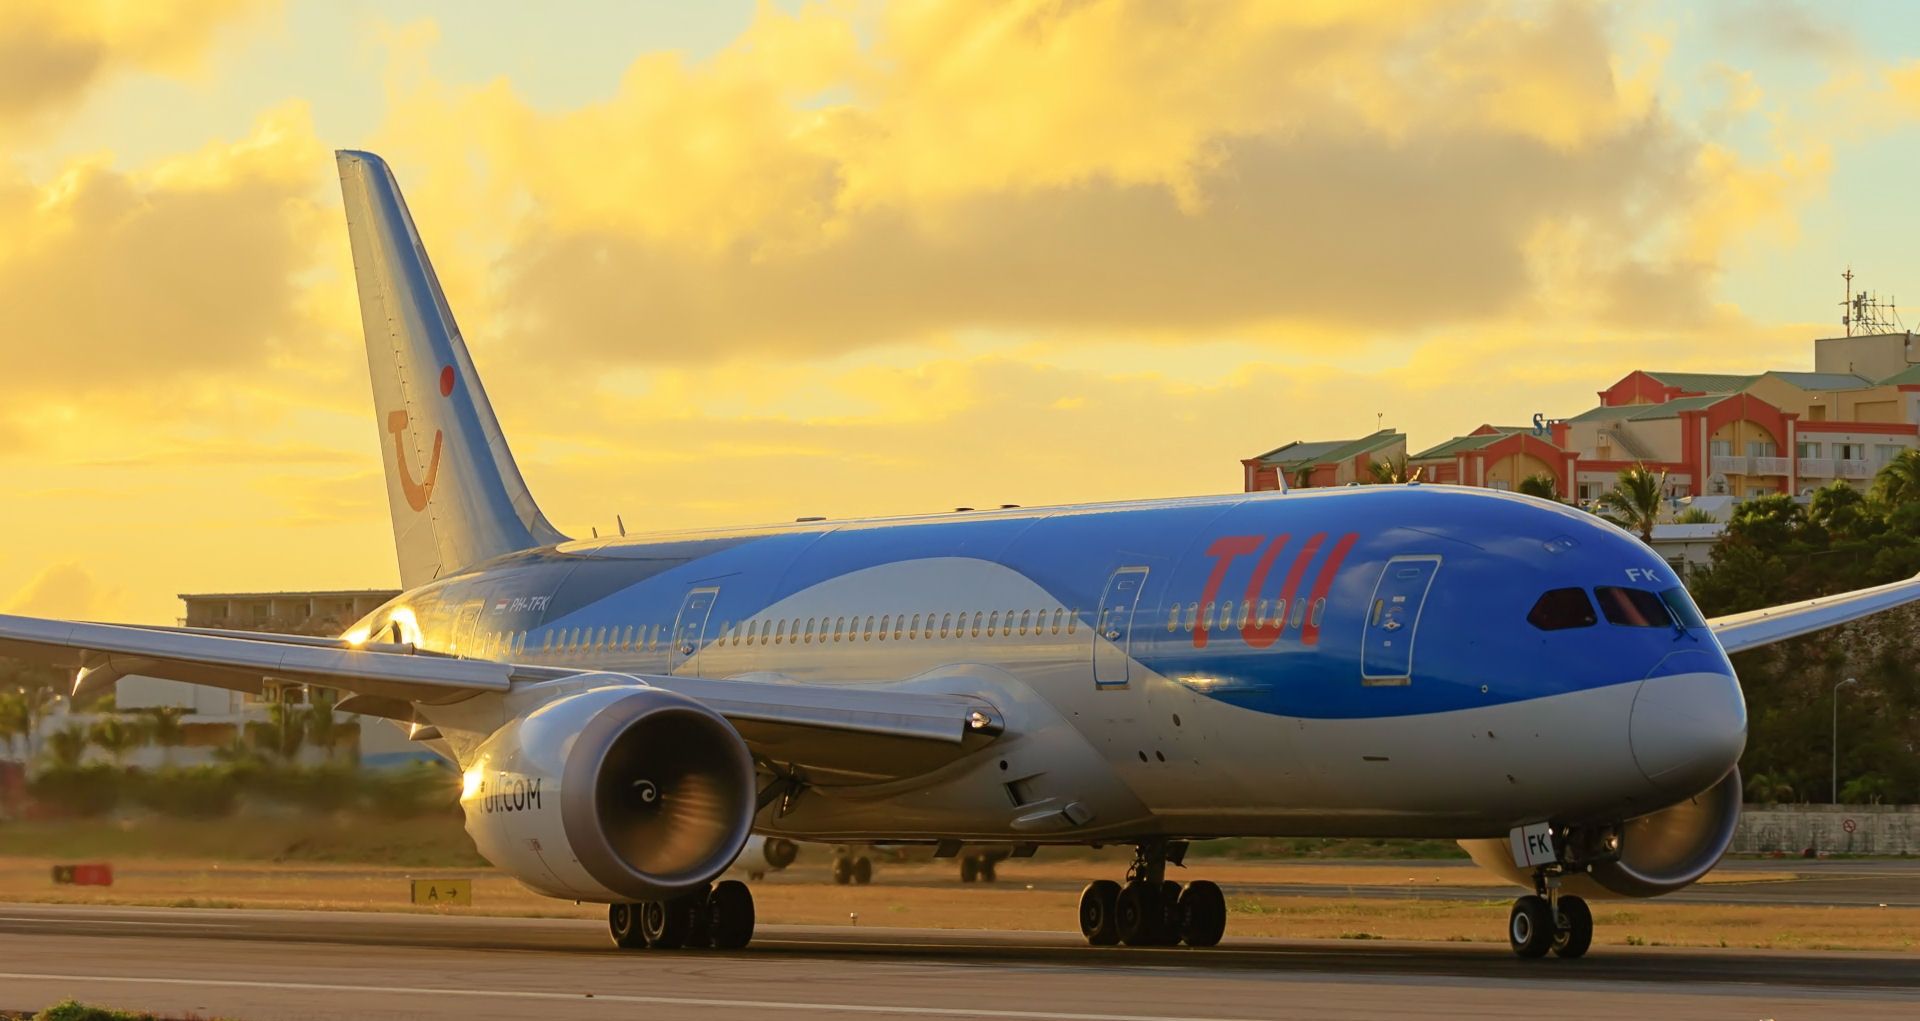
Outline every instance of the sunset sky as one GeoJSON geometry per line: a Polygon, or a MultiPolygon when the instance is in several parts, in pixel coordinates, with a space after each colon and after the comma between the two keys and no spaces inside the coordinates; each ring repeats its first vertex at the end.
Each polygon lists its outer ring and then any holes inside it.
{"type": "Polygon", "coordinates": [[[1730,371],[1811,367],[1811,337],[1836,333],[1842,269],[1851,261],[1860,287],[1920,295],[1920,4],[1350,2],[508,3],[6,0],[0,22],[0,462],[12,484],[1,504],[0,611],[167,623],[182,591],[391,586],[397,579],[333,149],[372,148],[394,166],[532,491],[563,531],[635,529],[1236,491],[1240,459],[1286,442],[1403,428],[1416,450],[1486,422],[1575,414],[1631,368],[1730,371]]]}

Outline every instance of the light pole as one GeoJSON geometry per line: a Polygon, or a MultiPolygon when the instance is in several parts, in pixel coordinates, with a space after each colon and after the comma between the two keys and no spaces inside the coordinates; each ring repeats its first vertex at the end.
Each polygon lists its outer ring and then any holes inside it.
{"type": "Polygon", "coordinates": [[[1830,802],[1838,805],[1837,790],[1837,764],[1838,758],[1837,725],[1838,692],[1841,687],[1857,684],[1857,679],[1850,677],[1837,683],[1833,688],[1832,729],[1831,749],[1832,753],[1831,792],[1830,802]]]}

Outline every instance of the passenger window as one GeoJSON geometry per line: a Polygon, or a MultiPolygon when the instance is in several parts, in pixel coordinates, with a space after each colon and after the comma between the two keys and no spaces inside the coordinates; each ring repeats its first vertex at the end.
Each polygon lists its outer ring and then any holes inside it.
{"type": "Polygon", "coordinates": [[[974,611],[972,618],[970,632],[970,636],[976,638],[980,637],[981,626],[985,615],[979,611],[974,611]]]}
{"type": "Polygon", "coordinates": [[[1258,603],[1254,621],[1256,626],[1262,627],[1266,626],[1268,619],[1268,612],[1271,606],[1271,600],[1263,599],[1258,603]]]}
{"type": "Polygon", "coordinates": [[[877,628],[878,640],[885,641],[890,628],[892,619],[890,615],[883,615],[880,619],[878,630],[877,628]]]}
{"type": "Polygon", "coordinates": [[[1251,622],[1251,617],[1253,608],[1253,604],[1249,602],[1242,602],[1240,606],[1240,614],[1238,623],[1238,627],[1243,630],[1247,628],[1251,622]]]}
{"type": "Polygon", "coordinates": [[[1312,604],[1310,618],[1310,625],[1317,629],[1321,623],[1326,600],[1322,597],[1314,600],[1312,604]]]}
{"type": "Polygon", "coordinates": [[[999,615],[998,611],[993,611],[989,616],[987,620],[986,631],[988,637],[991,638],[998,627],[999,615]]]}
{"type": "Polygon", "coordinates": [[[833,635],[833,641],[838,642],[842,640],[846,632],[846,617],[836,617],[833,635]]]}
{"type": "MultiPolygon", "coordinates": [[[[1597,623],[1595,611],[1584,590],[1579,588],[1562,588],[1548,591],[1541,595],[1527,615],[1528,622],[1539,629],[1547,631],[1587,627],[1597,623]]],[[[1376,603],[1376,619],[1380,609],[1376,603]]]]}
{"type": "MultiPolygon", "coordinates": [[[[907,618],[905,614],[901,614],[894,618],[893,631],[893,640],[898,641],[902,639],[906,631],[907,618]]],[[[915,626],[917,630],[917,622],[915,626]]]]}
{"type": "Polygon", "coordinates": [[[1232,600],[1222,601],[1219,616],[1219,627],[1224,630],[1232,627],[1234,609],[1235,605],[1232,600]]]}
{"type": "Polygon", "coordinates": [[[1167,625],[1167,631],[1172,634],[1178,630],[1180,619],[1180,606],[1176,604],[1171,607],[1167,625]]]}
{"type": "Polygon", "coordinates": [[[1051,627],[1051,633],[1057,635],[1060,633],[1064,614],[1063,608],[1057,608],[1053,611],[1051,627]]]}
{"type": "Polygon", "coordinates": [[[1594,590],[1602,612],[1609,622],[1617,625],[1637,627],[1674,627],[1675,623],[1661,598],[1653,592],[1625,587],[1601,586],[1594,590]]]}
{"type": "Polygon", "coordinates": [[[1189,633],[1193,632],[1198,621],[1199,605],[1196,601],[1187,605],[1185,619],[1185,630],[1189,633]]]}
{"type": "MultiPolygon", "coordinates": [[[[921,629],[922,619],[922,614],[916,613],[912,617],[909,635],[910,639],[917,637],[921,629]]],[[[929,630],[930,628],[930,617],[929,619],[929,630]]]]}
{"type": "Polygon", "coordinates": [[[1010,608],[1006,613],[1003,619],[1001,632],[1002,636],[1010,636],[1013,632],[1015,617],[1015,612],[1010,608]]]}
{"type": "Polygon", "coordinates": [[[1217,607],[1213,601],[1209,601],[1204,604],[1202,615],[1202,620],[1204,628],[1209,631],[1214,630],[1217,607]]]}
{"type": "Polygon", "coordinates": [[[1070,611],[1067,617],[1067,635],[1073,635],[1077,629],[1078,614],[1077,607],[1074,610],[1070,611]]]}
{"type": "Polygon", "coordinates": [[[1031,611],[1022,611],[1019,626],[1019,634],[1025,636],[1028,632],[1031,619],[1031,611]]]}
{"type": "Polygon", "coordinates": [[[816,619],[809,617],[806,621],[803,643],[810,645],[813,641],[816,623],[816,619]]]}
{"type": "Polygon", "coordinates": [[[1291,622],[1289,626],[1295,629],[1300,627],[1306,608],[1306,601],[1303,597],[1302,599],[1296,599],[1293,603],[1293,609],[1291,622]]]}
{"type": "Polygon", "coordinates": [[[786,630],[786,619],[781,619],[778,623],[775,631],[774,640],[774,644],[783,644],[786,630]]]}
{"type": "Polygon", "coordinates": [[[553,636],[551,630],[543,632],[540,650],[543,654],[551,651],[553,636]]]}

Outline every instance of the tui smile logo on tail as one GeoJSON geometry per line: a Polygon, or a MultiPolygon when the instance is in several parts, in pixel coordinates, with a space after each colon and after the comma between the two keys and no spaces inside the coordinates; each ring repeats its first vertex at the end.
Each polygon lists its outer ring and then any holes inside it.
{"type": "MultiPolygon", "coordinates": [[[[397,409],[389,414],[387,428],[394,440],[395,455],[401,487],[409,505],[414,511],[424,511],[429,501],[437,478],[444,438],[442,430],[436,430],[430,458],[423,481],[416,483],[412,477],[405,451],[404,434],[410,420],[406,409],[397,409]]],[[[450,397],[456,378],[453,366],[444,366],[440,374],[439,389],[443,397],[450,397]]]]}

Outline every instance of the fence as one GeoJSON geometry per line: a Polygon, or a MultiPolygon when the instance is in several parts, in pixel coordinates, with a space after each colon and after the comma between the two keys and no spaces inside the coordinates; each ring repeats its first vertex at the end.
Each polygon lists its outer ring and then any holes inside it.
{"type": "Polygon", "coordinates": [[[1810,848],[1818,852],[1849,854],[1895,855],[1920,855],[1920,805],[1806,805],[1798,806],[1748,806],[1741,819],[1731,850],[1736,853],[1763,853],[1782,852],[1798,855],[1810,848]]]}

